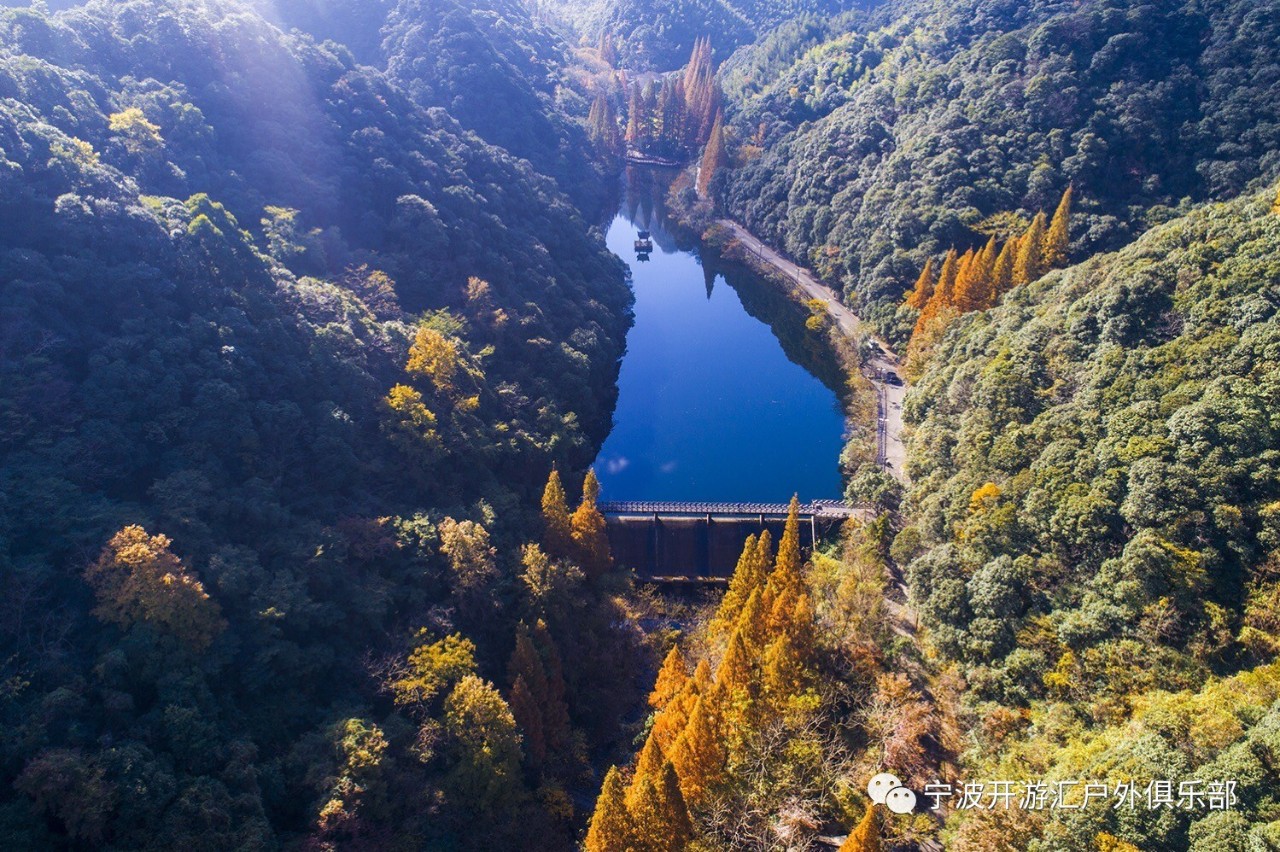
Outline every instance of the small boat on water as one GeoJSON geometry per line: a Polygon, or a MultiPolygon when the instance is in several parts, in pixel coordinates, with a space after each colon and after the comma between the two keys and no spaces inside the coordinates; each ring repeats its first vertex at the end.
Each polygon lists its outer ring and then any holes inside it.
{"type": "Polygon", "coordinates": [[[651,252],[653,249],[653,244],[651,240],[646,238],[638,239],[634,242],[634,248],[636,252],[651,252]]]}

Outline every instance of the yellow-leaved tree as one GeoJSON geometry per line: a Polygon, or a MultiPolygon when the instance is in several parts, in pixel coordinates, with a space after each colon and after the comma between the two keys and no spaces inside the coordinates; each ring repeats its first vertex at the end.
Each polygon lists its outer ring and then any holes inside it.
{"type": "Polygon", "coordinates": [[[594,470],[588,469],[584,482],[581,502],[571,517],[570,522],[574,554],[577,562],[589,577],[598,577],[608,572],[613,566],[607,537],[605,520],[597,506],[600,487],[594,470]]]}
{"type": "Polygon", "coordinates": [[[159,126],[148,120],[144,112],[139,107],[129,107],[121,111],[110,115],[108,119],[110,131],[120,138],[126,149],[132,154],[137,155],[145,153],[160,147],[163,143],[159,126]]]}
{"type": "Polygon", "coordinates": [[[608,771],[589,826],[584,847],[587,852],[635,852],[635,830],[625,803],[625,786],[621,773],[615,765],[608,771]]]}
{"type": "Polygon", "coordinates": [[[651,708],[659,710],[667,706],[671,700],[684,690],[690,679],[686,660],[678,645],[673,645],[663,662],[648,701],[651,708]]]}
{"type": "Polygon", "coordinates": [[[85,577],[95,591],[98,602],[94,612],[99,618],[127,627],[137,623],[145,623],[166,634],[173,636],[196,652],[206,649],[225,626],[218,604],[206,592],[202,584],[170,549],[172,541],[164,535],[150,536],[142,526],[132,525],[125,528],[112,537],[97,560],[86,569],[85,577]]]}
{"type": "Polygon", "coordinates": [[[861,820],[839,848],[839,852],[879,852],[882,848],[880,830],[880,815],[875,805],[869,805],[861,820]]]}
{"type": "Polygon", "coordinates": [[[410,350],[406,370],[409,374],[424,377],[430,380],[437,390],[446,395],[452,395],[455,388],[455,381],[459,368],[459,352],[456,344],[436,329],[423,325],[419,329],[410,350]]]}
{"type": "Polygon", "coordinates": [[[571,556],[573,545],[571,521],[565,492],[558,469],[553,468],[544,489],[541,505],[545,528],[543,544],[548,554],[554,558],[566,558],[571,556]]]}

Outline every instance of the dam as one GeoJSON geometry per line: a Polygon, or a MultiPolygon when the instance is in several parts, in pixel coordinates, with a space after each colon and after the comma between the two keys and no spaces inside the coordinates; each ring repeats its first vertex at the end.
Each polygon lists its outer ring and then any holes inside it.
{"type": "MultiPolygon", "coordinates": [[[[632,570],[641,582],[696,584],[728,583],[747,537],[768,530],[775,544],[782,535],[788,508],[786,504],[686,502],[649,502],[603,502],[599,507],[606,520],[609,543],[616,565],[632,570]]],[[[801,547],[807,550],[850,517],[866,517],[869,507],[851,507],[840,501],[813,501],[800,506],[801,547]]]]}

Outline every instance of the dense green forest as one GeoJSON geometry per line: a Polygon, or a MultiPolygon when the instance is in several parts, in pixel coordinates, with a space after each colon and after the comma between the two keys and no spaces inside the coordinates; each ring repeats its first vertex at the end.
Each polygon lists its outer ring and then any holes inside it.
{"type": "Polygon", "coordinates": [[[420,106],[444,108],[460,125],[532,164],[538,172],[556,178],[564,192],[594,216],[614,177],[593,160],[580,119],[586,116],[596,85],[590,70],[577,63],[568,37],[535,18],[530,8],[518,0],[491,0],[478,4],[456,0],[344,0],[255,0],[254,7],[285,29],[295,29],[348,47],[357,61],[385,70],[386,77],[420,106]]]}
{"type": "Polygon", "coordinates": [[[799,16],[814,14],[828,15],[870,4],[851,0],[664,0],[539,0],[534,5],[548,12],[553,18],[567,21],[586,37],[597,40],[608,39],[612,43],[621,67],[637,70],[669,71],[680,67],[699,38],[712,35],[727,55],[736,47],[751,43],[774,28],[799,16]]]}
{"type": "MultiPolygon", "coordinates": [[[[1280,848],[1280,9],[1276,0],[961,0],[745,2],[741,0],[94,0],[0,6],[0,848],[15,849],[564,850],[662,852],[756,849],[1266,852],[1280,848]],[[658,206],[705,232],[708,297],[718,263],[753,261],[715,217],[731,216],[826,280],[904,357],[907,470],[898,478],[874,465],[875,392],[856,360],[873,348],[862,331],[844,335],[818,299],[795,303],[787,347],[813,352],[848,398],[847,494],[866,503],[833,539],[804,551],[797,502],[779,539],[751,537],[726,588],[702,595],[646,592],[611,557],[592,463],[610,430],[633,303],[626,268],[602,240],[627,149],[690,163],[658,206]],[[1231,809],[927,807],[926,784],[994,780],[1238,783],[1231,809]],[[868,779],[887,769],[922,797],[914,814],[894,814],[868,797],[868,779]]],[[[792,296],[776,275],[754,307],[792,296]]]]}
{"type": "Polygon", "coordinates": [[[726,61],[723,71],[729,116],[745,149],[743,167],[728,176],[726,206],[754,229],[839,284],[882,332],[903,343],[915,316],[896,307],[927,257],[983,244],[992,233],[1004,239],[1073,184],[1079,200],[1071,259],[1121,247],[1147,228],[1202,200],[1229,197],[1280,172],[1276,45],[1280,35],[1280,13],[1275,4],[1221,0],[1182,4],[1089,3],[894,3],[870,16],[792,23],[726,61]]]}
{"type": "MultiPolygon", "coordinates": [[[[277,30],[250,9],[230,2],[91,3],[56,16],[28,7],[0,12],[0,597],[2,846],[177,849],[418,847],[493,848],[526,831],[549,849],[567,846],[579,824],[568,791],[593,784],[585,756],[613,739],[645,653],[599,578],[520,546],[538,535],[536,499],[552,466],[583,470],[606,430],[630,301],[623,270],[548,176],[482,140],[419,92],[440,69],[420,67],[410,81],[356,63],[346,48],[277,30]],[[545,763],[518,742],[513,677],[541,670],[568,716],[545,763]]],[[[548,127],[566,119],[547,108],[548,127]]]]}
{"type": "Polygon", "coordinates": [[[893,543],[936,647],[965,678],[979,736],[974,751],[980,765],[1056,777],[1096,777],[1119,768],[1139,779],[1162,777],[1173,768],[1183,777],[1247,779],[1236,813],[1122,824],[1114,814],[1050,815],[1023,827],[979,817],[961,822],[962,849],[993,849],[993,836],[1026,848],[1093,849],[1089,838],[1106,829],[1145,849],[1238,849],[1247,837],[1276,843],[1279,740],[1275,736],[1278,564],[1280,557],[1280,322],[1280,224],[1274,188],[1227,204],[1210,205],[1151,231],[1131,245],[1012,291],[997,308],[957,318],[907,402],[914,423],[905,527],[893,543]]]}

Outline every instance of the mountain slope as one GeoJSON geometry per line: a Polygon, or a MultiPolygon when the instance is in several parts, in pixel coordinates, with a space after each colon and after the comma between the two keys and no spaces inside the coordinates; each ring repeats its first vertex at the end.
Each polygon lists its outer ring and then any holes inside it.
{"type": "Polygon", "coordinates": [[[1120,252],[1095,258],[1011,293],[998,308],[957,319],[904,407],[911,423],[909,521],[896,546],[909,563],[911,585],[942,649],[966,664],[976,694],[1016,701],[1052,693],[1058,669],[1077,687],[1117,701],[1138,684],[1175,688],[1197,685],[1211,671],[1231,670],[1250,655],[1234,638],[1248,622],[1251,601],[1270,590],[1279,537],[1280,463],[1280,349],[1280,216],[1271,211],[1274,189],[1227,204],[1210,205],[1153,230],[1120,252]],[[1116,668],[1138,653],[1150,661],[1141,674],[1116,668]]]}
{"type": "Polygon", "coordinates": [[[594,93],[585,90],[569,45],[558,32],[536,21],[526,4],[512,0],[489,0],[481,4],[439,0],[317,2],[313,0],[285,0],[255,3],[262,14],[287,29],[295,28],[322,40],[330,39],[352,50],[360,62],[377,67],[420,106],[445,108],[461,125],[487,141],[531,162],[536,171],[556,179],[562,190],[592,216],[608,179],[594,161],[583,127],[594,93]]]}
{"type": "Polygon", "coordinates": [[[764,150],[730,175],[725,204],[747,224],[836,281],[880,328],[900,339],[915,318],[897,313],[897,303],[928,257],[976,243],[1053,204],[1068,184],[1075,185],[1079,206],[1072,254],[1076,259],[1121,246],[1186,203],[1232,196],[1279,170],[1280,3],[1214,2],[1161,6],[1108,3],[901,3],[883,8],[868,25],[853,19],[819,35],[799,33],[746,50],[726,65],[725,73],[739,140],[758,139],[764,150]]]}
{"type": "Polygon", "coordinates": [[[622,267],[548,178],[465,130],[442,109],[424,110],[382,73],[355,63],[343,48],[285,35],[236,2],[97,2],[53,17],[32,9],[0,10],[0,575],[0,847],[267,848],[283,845],[507,847],[529,830],[549,849],[570,846],[575,822],[563,779],[584,783],[581,761],[526,777],[505,673],[517,622],[529,617],[539,652],[569,672],[557,677],[575,745],[608,744],[642,656],[610,597],[595,592],[566,561],[544,566],[548,585],[534,602],[524,583],[521,544],[537,535],[535,500],[553,463],[569,471],[589,464],[608,422],[630,301],[622,267]],[[450,668],[427,689],[392,687],[448,650],[450,668]],[[559,790],[551,808],[531,790],[559,790]]]}

